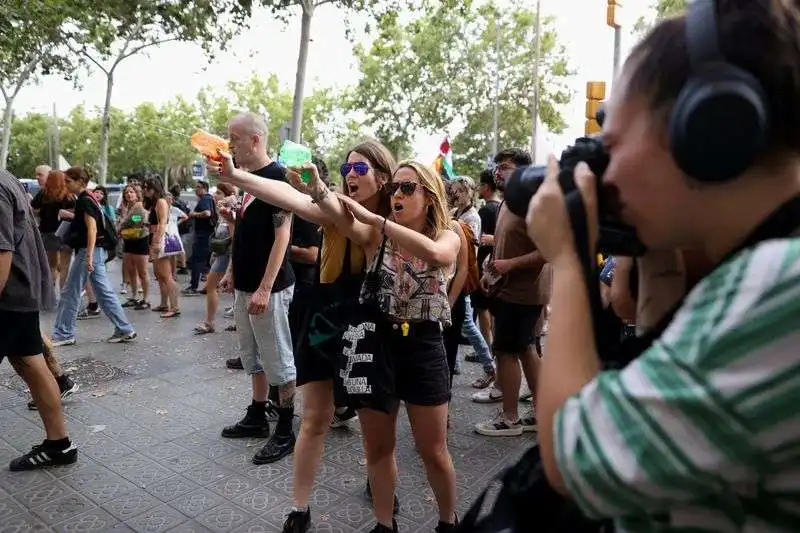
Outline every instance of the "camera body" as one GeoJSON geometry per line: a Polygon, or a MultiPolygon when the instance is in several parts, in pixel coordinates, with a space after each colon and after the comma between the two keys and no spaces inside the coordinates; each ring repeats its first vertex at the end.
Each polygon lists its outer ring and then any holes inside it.
{"type": "MultiPolygon", "coordinates": [[[[559,162],[559,182],[565,197],[577,189],[574,179],[574,170],[578,163],[585,162],[596,177],[598,183],[596,188],[598,197],[599,233],[598,251],[606,255],[611,255],[635,257],[643,255],[646,249],[637,236],[634,228],[622,222],[619,216],[619,207],[615,197],[602,187],[602,178],[608,166],[610,158],[602,143],[601,136],[576,138],[575,144],[565,149],[559,162]]],[[[505,201],[511,212],[525,218],[531,199],[543,182],[547,170],[545,166],[535,165],[518,168],[506,182],[505,191],[505,201]]]]}

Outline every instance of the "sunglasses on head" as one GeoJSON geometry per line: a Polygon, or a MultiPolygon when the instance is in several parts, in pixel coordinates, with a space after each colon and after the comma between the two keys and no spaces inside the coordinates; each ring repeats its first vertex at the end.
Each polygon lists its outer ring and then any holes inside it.
{"type": "Polygon", "coordinates": [[[405,196],[409,196],[413,195],[416,190],[418,186],[425,187],[420,184],[415,182],[407,181],[394,181],[389,184],[389,189],[391,194],[395,194],[399,190],[405,196]]]}
{"type": "Polygon", "coordinates": [[[368,164],[364,162],[357,162],[353,163],[345,163],[341,165],[340,170],[341,177],[346,177],[353,169],[357,175],[362,176],[366,175],[370,168],[368,164]]]}

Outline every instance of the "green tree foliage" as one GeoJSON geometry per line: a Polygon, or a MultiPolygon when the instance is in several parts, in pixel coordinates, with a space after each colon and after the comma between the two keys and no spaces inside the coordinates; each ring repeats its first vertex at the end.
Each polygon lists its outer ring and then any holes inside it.
{"type": "Polygon", "coordinates": [[[661,19],[675,15],[685,10],[688,4],[687,0],[658,0],[655,4],[651,6],[654,12],[651,18],[640,17],[634,26],[634,33],[640,35],[644,34],[652,27],[653,23],[661,19]]]}
{"type": "Polygon", "coordinates": [[[112,99],[115,71],[119,64],[127,58],[170,41],[198,42],[210,55],[216,48],[222,48],[238,30],[245,17],[249,14],[238,0],[105,0],[88,9],[70,32],[67,42],[70,48],[84,58],[90,68],[99,70],[105,74],[107,83],[100,134],[100,153],[98,182],[105,183],[108,170],[112,99]]]}
{"type": "MultiPolygon", "coordinates": [[[[367,114],[367,123],[398,156],[409,156],[414,134],[419,131],[445,134],[458,128],[462,131],[451,141],[458,173],[479,173],[491,149],[493,104],[495,93],[496,44],[499,31],[500,46],[499,129],[501,146],[530,146],[530,105],[533,92],[531,69],[533,53],[531,44],[534,32],[535,12],[525,8],[499,10],[492,3],[460,12],[433,7],[411,22],[403,24],[397,16],[382,19],[377,37],[369,48],[358,46],[354,49],[363,76],[355,88],[351,106],[367,114]]],[[[565,79],[570,75],[565,50],[558,42],[552,20],[545,18],[542,24],[542,59],[539,83],[541,93],[540,114],[542,120],[552,132],[559,133],[566,126],[558,108],[572,98],[565,79]]]]}
{"type": "Polygon", "coordinates": [[[81,10],[77,3],[64,0],[1,0],[0,5],[0,92],[3,98],[3,134],[0,143],[0,168],[5,168],[12,128],[13,106],[16,98],[21,90],[41,75],[60,73],[69,79],[74,73],[72,62],[64,48],[58,46],[65,27],[76,20],[76,15],[80,15],[81,10]]]}
{"type": "MultiPolygon", "coordinates": [[[[110,131],[108,159],[108,179],[115,183],[131,172],[156,172],[162,175],[184,176],[199,156],[189,143],[189,136],[200,127],[225,137],[228,120],[241,111],[266,112],[270,117],[269,148],[274,155],[279,149],[278,127],[290,117],[292,96],[288,89],[280,86],[275,75],[265,79],[253,78],[246,81],[229,83],[223,95],[208,89],[201,90],[194,102],[178,97],[160,106],[144,102],[128,113],[112,107],[109,112],[109,121],[115,125],[110,131]]],[[[86,165],[96,176],[99,171],[100,151],[98,142],[102,124],[102,109],[87,111],[82,105],[73,109],[59,123],[61,152],[70,164],[86,165]]],[[[31,114],[14,120],[9,169],[18,176],[31,175],[36,165],[48,162],[49,138],[52,118],[39,114],[31,114]]],[[[335,124],[344,116],[335,104],[342,98],[323,88],[305,98],[304,140],[314,151],[325,156],[340,143],[335,124]]],[[[350,135],[350,129],[340,135],[350,135]]]]}

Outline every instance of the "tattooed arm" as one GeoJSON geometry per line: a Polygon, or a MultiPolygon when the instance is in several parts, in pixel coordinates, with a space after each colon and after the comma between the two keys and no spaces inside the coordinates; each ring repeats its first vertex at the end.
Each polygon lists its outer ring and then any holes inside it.
{"type": "Polygon", "coordinates": [[[648,253],[638,260],[639,292],[637,300],[636,320],[637,330],[637,335],[641,335],[656,325],[661,318],[682,298],[686,290],[686,274],[682,255],[680,251],[654,252],[648,253]]]}
{"type": "Polygon", "coordinates": [[[282,264],[289,245],[291,234],[291,213],[284,211],[278,211],[273,216],[273,223],[275,230],[275,239],[270,252],[266,269],[259,288],[267,292],[271,292],[273,284],[282,264]]]}

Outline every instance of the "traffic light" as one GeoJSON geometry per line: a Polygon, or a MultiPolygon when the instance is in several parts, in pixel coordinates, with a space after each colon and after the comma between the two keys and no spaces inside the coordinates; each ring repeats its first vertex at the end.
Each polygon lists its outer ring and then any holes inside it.
{"type": "Polygon", "coordinates": [[[619,0],[607,0],[607,24],[608,26],[616,29],[620,28],[620,11],[622,6],[619,0]]]}
{"type": "Polygon", "coordinates": [[[587,97],[585,119],[586,117],[585,130],[585,134],[590,135],[602,132],[602,128],[596,119],[598,110],[599,110],[605,98],[606,88],[605,82],[587,82],[586,91],[586,99],[587,97]]]}

